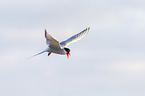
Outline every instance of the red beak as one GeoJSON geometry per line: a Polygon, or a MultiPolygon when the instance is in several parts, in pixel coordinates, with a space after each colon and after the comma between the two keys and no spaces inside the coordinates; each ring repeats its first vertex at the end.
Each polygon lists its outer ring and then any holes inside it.
{"type": "Polygon", "coordinates": [[[68,60],[69,58],[70,53],[66,53],[68,60]]]}

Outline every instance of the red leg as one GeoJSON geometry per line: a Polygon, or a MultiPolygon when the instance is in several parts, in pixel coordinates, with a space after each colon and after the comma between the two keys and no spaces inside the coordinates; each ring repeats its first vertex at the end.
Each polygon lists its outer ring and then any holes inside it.
{"type": "Polygon", "coordinates": [[[48,55],[49,56],[52,52],[49,52],[48,55]]]}

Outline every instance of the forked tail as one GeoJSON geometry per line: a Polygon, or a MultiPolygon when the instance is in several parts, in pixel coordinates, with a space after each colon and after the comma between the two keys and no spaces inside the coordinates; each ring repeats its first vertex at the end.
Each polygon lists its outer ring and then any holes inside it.
{"type": "Polygon", "coordinates": [[[37,54],[27,58],[25,59],[29,59],[36,56],[41,54],[47,51],[45,50],[37,54]]]}

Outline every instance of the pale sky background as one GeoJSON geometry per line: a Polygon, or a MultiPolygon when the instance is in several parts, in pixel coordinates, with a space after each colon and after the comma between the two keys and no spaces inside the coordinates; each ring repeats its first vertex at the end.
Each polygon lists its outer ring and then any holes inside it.
{"type": "Polygon", "coordinates": [[[0,74],[0,96],[145,96],[145,0],[0,0],[0,74]],[[77,43],[73,43],[68,46],[71,50],[71,56],[69,60],[64,56],[52,54],[48,58],[47,53],[43,54],[28,60],[24,59],[41,51],[47,47],[44,36],[44,29],[46,28],[49,33],[55,38],[60,41],[64,40],[73,35],[85,29],[87,27],[91,27],[90,31],[88,35],[77,43]]]}

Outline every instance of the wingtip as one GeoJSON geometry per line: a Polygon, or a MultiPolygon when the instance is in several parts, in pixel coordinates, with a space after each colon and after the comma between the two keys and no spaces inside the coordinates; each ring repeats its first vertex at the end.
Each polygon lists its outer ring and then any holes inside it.
{"type": "Polygon", "coordinates": [[[89,30],[90,30],[90,27],[86,28],[89,30]]]}
{"type": "Polygon", "coordinates": [[[47,34],[47,30],[45,28],[45,37],[47,34]]]}
{"type": "Polygon", "coordinates": [[[45,27],[45,32],[47,32],[46,28],[45,27]]]}

